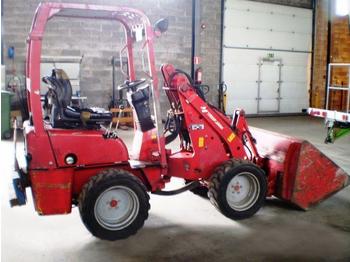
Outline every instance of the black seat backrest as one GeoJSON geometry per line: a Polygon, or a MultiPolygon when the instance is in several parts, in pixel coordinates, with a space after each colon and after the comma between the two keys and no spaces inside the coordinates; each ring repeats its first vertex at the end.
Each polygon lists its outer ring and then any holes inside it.
{"type": "Polygon", "coordinates": [[[57,128],[83,128],[96,129],[100,128],[100,124],[109,124],[112,119],[112,115],[110,112],[104,113],[97,113],[90,109],[84,108],[83,109],[70,107],[71,102],[72,98],[72,89],[70,81],[66,73],[61,69],[54,69],[51,76],[45,77],[41,80],[50,85],[51,94],[52,102],[52,109],[50,118],[52,127],[57,128]]]}
{"type": "Polygon", "coordinates": [[[69,79],[67,74],[61,69],[53,69],[52,72],[51,76],[42,78],[44,82],[50,85],[54,92],[55,96],[55,98],[53,102],[56,106],[62,109],[65,108],[70,105],[72,97],[72,87],[69,79]]]}
{"type": "Polygon", "coordinates": [[[64,94],[61,100],[65,107],[70,105],[72,98],[72,88],[71,83],[68,76],[63,69],[55,69],[55,71],[56,77],[61,84],[63,88],[64,92],[64,94]]]}

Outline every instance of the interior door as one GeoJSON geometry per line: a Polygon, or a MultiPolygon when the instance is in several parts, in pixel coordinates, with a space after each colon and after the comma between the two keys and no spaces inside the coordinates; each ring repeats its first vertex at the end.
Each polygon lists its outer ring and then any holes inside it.
{"type": "Polygon", "coordinates": [[[280,113],[280,92],[281,74],[280,69],[281,63],[277,60],[273,61],[259,61],[259,72],[258,74],[260,79],[258,79],[258,110],[257,108],[258,113],[280,113]]]}

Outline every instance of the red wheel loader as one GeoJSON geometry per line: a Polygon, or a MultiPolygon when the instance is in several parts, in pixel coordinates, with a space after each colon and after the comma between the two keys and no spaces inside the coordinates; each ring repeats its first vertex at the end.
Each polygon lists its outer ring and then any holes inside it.
{"type": "Polygon", "coordinates": [[[26,71],[26,85],[30,118],[24,125],[26,167],[19,167],[16,160],[13,176],[13,197],[9,200],[12,206],[26,204],[26,187],[31,187],[36,211],[41,215],[62,214],[70,213],[72,206],[78,206],[83,223],[92,234],[100,239],[113,240],[125,238],[133,234],[142,227],[150,209],[148,192],[163,195],[171,195],[191,190],[207,194],[214,206],[224,215],[233,219],[248,218],[257,212],[263,204],[266,197],[275,196],[304,210],[346,186],[349,180],[348,175],[314,147],[306,141],[249,127],[243,110],[236,109],[232,117],[227,116],[215,107],[206,102],[202,90],[187,73],[168,64],[161,67],[162,87],[170,102],[166,123],[162,123],[159,102],[160,90],[154,56],[153,40],[167,29],[167,20],[159,20],[154,27],[142,12],[131,8],[67,3],[41,3],[37,9],[28,39],[28,47],[26,71]],[[126,54],[128,60],[127,81],[119,86],[119,90],[126,90],[129,102],[133,107],[135,118],[134,139],[131,153],[114,129],[102,127],[111,121],[111,114],[87,108],[71,107],[71,84],[65,72],[55,68],[51,75],[40,79],[40,62],[42,41],[47,21],[55,16],[119,21],[124,28],[126,41],[119,54],[126,54]],[[43,109],[40,99],[40,86],[42,81],[48,84],[52,111],[48,117],[43,117],[43,109]],[[172,177],[182,178],[187,183],[181,188],[170,191],[163,190],[172,177]],[[141,78],[135,68],[137,58],[144,67],[141,78]],[[137,41],[141,44],[142,57],[134,56],[137,41]],[[168,143],[179,143],[179,149],[175,151],[168,148],[168,143]]]}

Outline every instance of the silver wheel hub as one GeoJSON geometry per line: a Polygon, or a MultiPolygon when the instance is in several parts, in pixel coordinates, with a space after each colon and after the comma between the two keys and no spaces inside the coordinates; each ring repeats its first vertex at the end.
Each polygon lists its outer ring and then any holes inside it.
{"type": "Polygon", "coordinates": [[[120,230],[130,225],[135,219],[139,211],[139,201],[136,193],[129,188],[124,186],[116,186],[109,188],[102,193],[101,193],[95,203],[94,210],[94,214],[97,221],[101,226],[109,230],[120,230]]]}
{"type": "Polygon", "coordinates": [[[258,180],[256,176],[249,172],[243,172],[234,176],[229,183],[226,190],[226,196],[227,202],[230,207],[236,211],[244,211],[249,209],[255,204],[258,199],[260,192],[260,185],[258,180]]]}

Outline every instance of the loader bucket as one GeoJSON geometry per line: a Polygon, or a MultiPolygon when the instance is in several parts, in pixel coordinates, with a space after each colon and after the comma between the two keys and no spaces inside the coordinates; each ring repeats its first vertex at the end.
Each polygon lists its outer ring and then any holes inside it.
{"type": "Polygon", "coordinates": [[[301,209],[306,210],[310,207],[329,197],[348,185],[350,181],[349,175],[308,141],[295,138],[257,128],[250,128],[252,134],[257,141],[256,145],[260,156],[264,158],[264,168],[268,175],[268,195],[277,197],[301,208],[301,209]]]}

